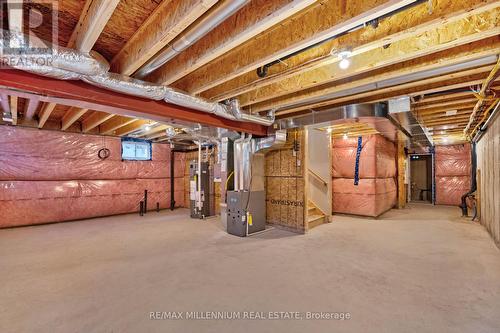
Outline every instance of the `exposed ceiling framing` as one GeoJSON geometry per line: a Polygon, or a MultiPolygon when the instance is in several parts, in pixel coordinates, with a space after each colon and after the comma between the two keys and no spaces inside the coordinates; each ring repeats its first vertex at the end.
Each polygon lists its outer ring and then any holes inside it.
{"type": "MultiPolygon", "coordinates": [[[[471,121],[471,115],[479,102],[472,90],[479,90],[497,62],[500,48],[500,2],[495,0],[430,0],[414,5],[414,0],[253,0],[188,48],[145,78],[150,81],[165,84],[214,101],[237,98],[246,112],[260,114],[276,108],[278,118],[291,118],[312,112],[321,112],[347,104],[377,102],[408,95],[412,100],[412,112],[438,143],[445,143],[447,137],[460,142],[467,139],[466,126],[472,130],[495,100],[487,99],[471,121]],[[340,68],[340,51],[350,51],[347,68],[340,68]],[[266,77],[259,77],[255,70],[271,62],[266,77]]],[[[139,0],[132,2],[121,0],[66,0],[60,6],[60,44],[84,52],[97,51],[109,61],[113,72],[131,76],[159,52],[176,40],[189,27],[198,22],[227,0],[169,0],[157,1],[139,0]]],[[[65,82],[58,85],[52,80],[36,80],[30,73],[25,76],[17,71],[7,71],[8,75],[1,85],[8,89],[16,76],[28,79],[27,94],[15,94],[5,90],[7,103],[1,105],[12,117],[10,124],[107,135],[135,135],[157,141],[164,141],[167,121],[196,122],[265,134],[262,126],[213,119],[210,115],[149,101],[130,101],[130,106],[117,101],[117,96],[110,92],[107,101],[98,93],[91,98],[85,84],[65,82]],[[51,98],[40,98],[38,93],[61,87],[62,92],[53,91],[51,98]],[[89,94],[78,98],[76,91],[89,94]],[[69,87],[78,87],[73,94],[69,87]],[[67,102],[70,95],[76,102],[67,102]],[[155,109],[139,110],[141,106],[155,109]],[[49,87],[37,86],[45,82],[49,87]]],[[[22,13],[13,11],[8,14],[9,30],[23,30],[22,13]]],[[[494,77],[490,94],[499,87],[494,77]]],[[[41,34],[48,29],[40,27],[41,34]]]]}

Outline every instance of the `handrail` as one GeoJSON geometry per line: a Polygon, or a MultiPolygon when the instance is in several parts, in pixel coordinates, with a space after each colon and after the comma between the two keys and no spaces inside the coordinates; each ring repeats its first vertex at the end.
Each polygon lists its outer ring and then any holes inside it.
{"type": "Polygon", "coordinates": [[[308,172],[312,175],[318,180],[325,186],[327,187],[328,185],[328,183],[320,176],[312,170],[308,168],[308,172]]]}

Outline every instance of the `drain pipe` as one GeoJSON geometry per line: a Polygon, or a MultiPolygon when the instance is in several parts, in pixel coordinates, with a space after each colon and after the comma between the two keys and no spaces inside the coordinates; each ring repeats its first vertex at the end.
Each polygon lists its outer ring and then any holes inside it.
{"type": "Polygon", "coordinates": [[[235,13],[244,6],[250,2],[250,0],[233,0],[225,2],[207,15],[183,34],[173,43],[155,56],[136,72],[135,77],[143,78],[163,65],[200,39],[235,13]]]}
{"type": "Polygon", "coordinates": [[[477,182],[476,177],[477,165],[476,142],[472,142],[471,145],[471,180],[471,186],[470,190],[461,197],[461,203],[460,207],[462,211],[462,216],[468,216],[468,209],[466,201],[467,197],[473,194],[477,189],[477,182]]]}

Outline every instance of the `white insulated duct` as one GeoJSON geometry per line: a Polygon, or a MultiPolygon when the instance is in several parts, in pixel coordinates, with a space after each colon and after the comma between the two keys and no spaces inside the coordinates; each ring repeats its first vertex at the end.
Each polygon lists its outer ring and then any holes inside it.
{"type": "MultiPolygon", "coordinates": [[[[52,54],[38,58],[37,54],[29,54],[29,47],[14,54],[4,54],[2,58],[2,64],[18,69],[49,77],[66,80],[80,80],[102,88],[126,94],[155,100],[159,100],[204,112],[211,113],[232,120],[257,123],[266,126],[271,126],[274,122],[274,109],[269,113],[267,118],[243,113],[237,100],[232,100],[225,104],[209,101],[205,99],[193,96],[170,87],[133,78],[124,75],[108,72],[109,64],[95,55],[85,54],[72,49],[60,48],[52,54]]],[[[8,47],[10,37],[17,41],[23,38],[23,34],[12,34],[6,31],[2,30],[9,38],[0,39],[0,47],[8,47]]]]}
{"type": "Polygon", "coordinates": [[[210,12],[198,22],[189,28],[173,43],[161,51],[151,59],[140,69],[134,74],[134,77],[143,78],[157,69],[186,49],[204,36],[244,6],[250,2],[250,0],[225,0],[225,2],[210,12]]]}

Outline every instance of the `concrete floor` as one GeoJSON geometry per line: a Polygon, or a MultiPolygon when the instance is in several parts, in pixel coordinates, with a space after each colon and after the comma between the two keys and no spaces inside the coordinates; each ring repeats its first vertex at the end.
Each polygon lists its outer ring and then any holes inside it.
{"type": "Polygon", "coordinates": [[[244,239],[231,236],[222,231],[218,220],[199,221],[187,219],[188,210],[147,214],[146,218],[130,215],[34,227],[0,230],[0,332],[296,332],[500,332],[500,252],[483,228],[458,217],[459,209],[415,204],[406,209],[389,211],[379,221],[336,215],[334,223],[315,228],[305,236],[275,229],[260,235],[244,239]],[[151,311],[261,311],[265,312],[298,311],[349,312],[352,319],[343,321],[327,320],[149,320],[151,311]]]}

